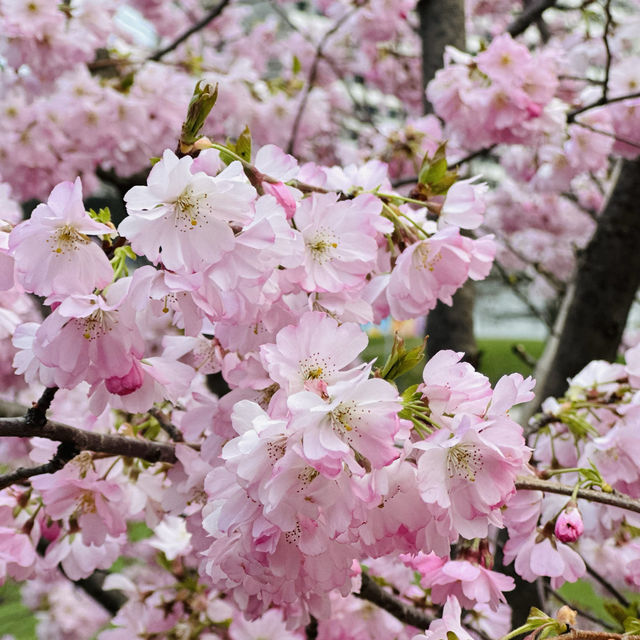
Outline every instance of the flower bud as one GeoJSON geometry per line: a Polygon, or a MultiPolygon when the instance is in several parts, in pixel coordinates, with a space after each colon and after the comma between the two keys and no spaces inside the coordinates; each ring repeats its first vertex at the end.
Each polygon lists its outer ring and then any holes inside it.
{"type": "Polygon", "coordinates": [[[578,509],[570,504],[558,517],[556,522],[554,531],[556,538],[562,542],[574,542],[581,536],[584,530],[584,524],[580,513],[578,509]]]}
{"type": "Polygon", "coordinates": [[[105,379],[105,387],[109,393],[120,395],[122,396],[127,395],[135,391],[142,386],[143,380],[143,372],[140,365],[135,361],[130,370],[126,375],[121,377],[115,376],[105,379]]]}

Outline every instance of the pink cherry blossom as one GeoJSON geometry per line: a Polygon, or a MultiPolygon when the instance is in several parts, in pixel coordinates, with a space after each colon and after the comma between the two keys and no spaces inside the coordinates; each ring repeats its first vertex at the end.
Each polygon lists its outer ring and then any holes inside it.
{"type": "Polygon", "coordinates": [[[451,227],[439,231],[432,237],[415,243],[406,248],[398,259],[392,273],[387,292],[387,296],[391,312],[394,317],[401,320],[419,316],[434,308],[438,300],[451,304],[451,297],[467,278],[478,280],[487,277],[495,250],[489,237],[487,245],[461,236],[457,228],[451,227]]]}
{"type": "Polygon", "coordinates": [[[261,358],[271,378],[290,394],[303,390],[310,381],[320,380],[327,384],[333,384],[341,379],[354,377],[359,372],[355,369],[346,370],[347,366],[353,363],[362,350],[366,347],[368,339],[365,333],[354,323],[345,323],[340,325],[333,319],[320,312],[309,312],[302,316],[297,326],[290,325],[280,330],[276,336],[275,343],[262,345],[260,349],[261,358]]]}
{"type": "Polygon", "coordinates": [[[335,194],[314,194],[300,203],[293,220],[304,238],[305,248],[304,265],[292,275],[305,291],[338,292],[363,286],[365,276],[374,269],[377,256],[377,234],[388,226],[380,216],[381,204],[377,198],[364,194],[348,201],[337,201],[335,194]]]}
{"type": "Polygon", "coordinates": [[[112,227],[93,221],[85,211],[82,199],[82,186],[79,177],[74,183],[62,182],[53,189],[46,204],[40,204],[34,211],[30,219],[16,226],[9,236],[10,253],[17,262],[16,279],[26,290],[43,296],[77,294],[92,294],[94,289],[105,287],[113,279],[113,270],[100,246],[89,239],[88,235],[111,235],[114,231],[112,227]]]}
{"type": "Polygon", "coordinates": [[[196,270],[215,263],[227,252],[234,247],[234,235],[230,223],[244,224],[252,218],[251,205],[255,197],[255,189],[249,184],[239,163],[233,163],[214,178],[201,172],[191,174],[192,158],[187,156],[179,159],[170,150],[165,150],[161,161],[156,164],[150,174],[146,186],[135,186],[125,196],[129,216],[119,225],[119,232],[128,237],[135,252],[146,255],[153,263],[162,262],[165,267],[175,271],[196,270]]]}

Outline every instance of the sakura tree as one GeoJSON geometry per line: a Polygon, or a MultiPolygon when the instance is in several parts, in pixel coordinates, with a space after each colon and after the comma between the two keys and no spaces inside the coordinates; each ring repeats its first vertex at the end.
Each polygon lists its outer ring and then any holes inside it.
{"type": "Polygon", "coordinates": [[[534,379],[507,374],[493,386],[455,350],[440,350],[422,364],[422,348],[408,349],[398,337],[385,361],[364,358],[367,324],[423,317],[470,281],[487,278],[497,251],[525,272],[562,286],[570,271],[531,261],[516,245],[522,194],[532,192],[534,215],[551,206],[567,216],[567,235],[591,248],[604,224],[591,239],[580,208],[610,209],[630,199],[637,144],[634,46],[622,21],[636,19],[632,5],[605,0],[544,12],[553,2],[529,3],[515,21],[499,4],[470,6],[470,31],[486,41],[475,53],[450,50],[425,95],[440,118],[424,115],[420,81],[420,43],[413,3],[318,2],[305,20],[288,2],[264,7],[222,2],[197,19],[198,4],[132,3],[163,40],[153,50],[138,41],[118,3],[1,3],[4,32],[4,138],[0,244],[2,414],[0,430],[4,474],[0,476],[0,544],[2,579],[22,582],[22,600],[38,614],[40,638],[358,638],[598,638],[639,637],[640,532],[636,424],[640,394],[640,346],[626,350],[624,363],[591,362],[520,425],[512,408],[533,400],[534,379]],[[562,604],[561,584],[591,578],[611,613],[606,621],[562,604]],[[128,216],[118,223],[107,209],[87,211],[83,200],[103,179],[121,189],[128,216]],[[500,164],[500,185],[495,187],[453,168],[490,153],[500,164]],[[401,99],[403,111],[392,124],[365,117],[373,91],[377,101],[401,99]],[[422,382],[400,389],[397,378],[420,364],[422,382]],[[15,198],[43,198],[25,221],[15,198]],[[529,25],[538,28],[540,43],[515,40],[529,25]],[[615,153],[628,158],[617,183],[611,163],[615,153]],[[607,205],[596,192],[600,182],[614,191],[607,205]],[[357,95],[356,75],[365,79],[368,93],[357,95]],[[531,596],[522,584],[537,584],[542,595],[531,596]],[[346,136],[350,129],[361,135],[357,147],[346,136]],[[568,56],[577,41],[586,53],[568,56]]]}

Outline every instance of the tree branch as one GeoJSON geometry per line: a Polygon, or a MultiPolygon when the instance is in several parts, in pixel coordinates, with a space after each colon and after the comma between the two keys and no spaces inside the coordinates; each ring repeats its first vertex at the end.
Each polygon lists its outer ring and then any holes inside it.
{"type": "Polygon", "coordinates": [[[545,585],[545,591],[562,604],[568,606],[576,611],[579,616],[597,624],[602,627],[608,629],[613,630],[616,628],[612,624],[605,620],[601,619],[582,609],[573,603],[564,598],[561,594],[554,590],[549,585],[545,585]]]}
{"type": "Polygon", "coordinates": [[[80,451],[85,450],[142,459],[152,463],[159,462],[175,463],[177,459],[173,445],[153,442],[112,434],[104,434],[87,431],[52,421],[48,421],[41,427],[36,427],[27,423],[26,418],[0,418],[0,437],[41,437],[75,446],[80,451]]]}
{"type": "MultiPolygon", "coordinates": [[[[98,570],[86,578],[71,581],[111,614],[115,616],[121,607],[126,603],[128,599],[124,593],[118,590],[104,590],[102,587],[106,573],[100,570],[98,570]]],[[[62,566],[58,567],[62,572],[62,566]]]]}
{"type": "Polygon", "coordinates": [[[302,117],[311,91],[315,85],[320,60],[323,56],[323,49],[330,37],[337,32],[344,23],[361,8],[361,5],[356,5],[353,9],[340,18],[324,35],[317,46],[315,56],[311,66],[304,92],[297,111],[287,149],[287,153],[293,153],[298,132],[302,117]]]}
{"type": "Polygon", "coordinates": [[[147,412],[156,419],[161,427],[174,442],[184,442],[183,434],[180,431],[167,417],[162,411],[154,407],[147,412]]]}
{"type": "Polygon", "coordinates": [[[533,2],[507,27],[506,32],[510,34],[513,38],[521,34],[532,24],[538,21],[541,17],[544,11],[556,4],[556,0],[538,0],[537,2],[533,2]]]}
{"type": "Polygon", "coordinates": [[[206,26],[213,20],[218,17],[229,2],[229,0],[221,0],[219,4],[212,9],[199,21],[195,23],[188,29],[167,46],[157,51],[147,59],[151,61],[158,61],[165,55],[175,49],[192,35],[206,26]]]}
{"type": "Polygon", "coordinates": [[[359,593],[354,594],[355,596],[373,603],[388,612],[401,622],[408,624],[419,629],[426,629],[434,619],[422,611],[404,602],[395,596],[386,591],[379,585],[365,572],[361,573],[362,585],[359,593]]]}
{"type": "Polygon", "coordinates": [[[47,463],[37,466],[29,468],[22,467],[9,473],[0,476],[0,490],[12,485],[19,483],[33,476],[54,473],[62,468],[79,453],[75,446],[69,443],[61,443],[58,448],[56,453],[52,459],[47,463]]]}
{"type": "Polygon", "coordinates": [[[318,635],[318,620],[312,615],[309,622],[305,628],[305,634],[306,640],[316,640],[318,635]]]}
{"type": "Polygon", "coordinates": [[[588,574],[592,576],[597,582],[619,601],[622,606],[629,607],[630,603],[626,597],[599,573],[585,561],[585,566],[588,574]]]}
{"type": "Polygon", "coordinates": [[[25,418],[25,422],[30,426],[39,427],[44,426],[47,420],[46,413],[48,410],[58,389],[57,387],[47,387],[43,392],[38,401],[26,411],[25,418]]]}
{"type": "Polygon", "coordinates": [[[603,39],[606,54],[605,67],[605,74],[602,91],[602,98],[606,103],[608,95],[608,87],[612,57],[608,37],[610,28],[612,23],[611,0],[606,0],[605,5],[605,11],[606,19],[604,28],[603,39]]]}
{"type": "Polygon", "coordinates": [[[636,98],[640,98],[640,92],[632,92],[634,93],[625,94],[611,98],[603,96],[597,100],[581,107],[568,112],[567,117],[567,122],[570,123],[575,122],[575,117],[579,114],[594,108],[636,98]]]}
{"type": "MultiPolygon", "coordinates": [[[[621,508],[638,513],[640,513],[640,501],[619,493],[606,493],[591,489],[579,489],[577,493],[577,498],[621,508]]],[[[573,487],[550,481],[527,476],[518,476],[514,487],[518,490],[534,490],[570,496],[575,492],[573,487]]]]}
{"type": "Polygon", "coordinates": [[[640,635],[632,635],[616,633],[613,633],[609,631],[592,631],[574,629],[564,634],[547,638],[547,640],[616,640],[620,639],[629,640],[640,640],[640,635]]]}

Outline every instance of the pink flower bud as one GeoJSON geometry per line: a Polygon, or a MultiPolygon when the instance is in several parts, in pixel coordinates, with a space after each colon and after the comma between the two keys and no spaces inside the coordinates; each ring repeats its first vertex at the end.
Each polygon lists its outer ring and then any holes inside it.
{"type": "Polygon", "coordinates": [[[558,516],[555,526],[555,537],[562,542],[574,542],[581,536],[584,530],[584,524],[580,513],[577,508],[569,506],[558,516]]]}
{"type": "Polygon", "coordinates": [[[126,375],[122,377],[113,376],[105,380],[105,387],[110,393],[122,396],[127,395],[135,391],[142,386],[143,380],[143,372],[137,360],[126,375]]]}

